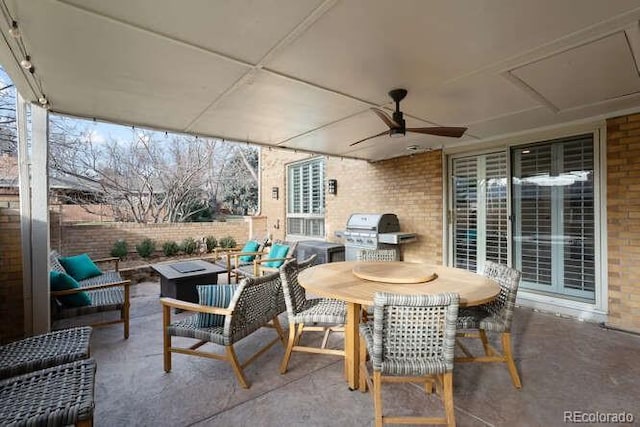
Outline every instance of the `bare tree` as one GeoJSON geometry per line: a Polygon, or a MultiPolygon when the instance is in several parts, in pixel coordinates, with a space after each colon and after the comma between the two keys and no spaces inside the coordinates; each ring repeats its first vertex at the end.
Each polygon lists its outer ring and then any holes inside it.
{"type": "Polygon", "coordinates": [[[254,147],[247,148],[213,139],[163,134],[159,132],[132,130],[132,142],[96,141],[88,127],[79,126],[77,120],[56,116],[51,125],[50,162],[52,173],[70,176],[91,184],[97,191],[80,193],[74,192],[68,195],[68,202],[82,204],[89,211],[101,205],[109,205],[118,220],[141,222],[176,222],[198,220],[211,217],[211,212],[223,202],[235,213],[244,213],[257,207],[257,151],[254,147]]]}

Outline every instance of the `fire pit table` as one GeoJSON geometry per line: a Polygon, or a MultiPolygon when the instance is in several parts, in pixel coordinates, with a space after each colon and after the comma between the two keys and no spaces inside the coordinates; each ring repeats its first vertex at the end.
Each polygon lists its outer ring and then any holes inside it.
{"type": "Polygon", "coordinates": [[[169,297],[185,301],[197,303],[199,300],[196,285],[217,284],[218,278],[218,274],[226,272],[226,268],[201,260],[191,260],[172,263],[156,264],[150,266],[161,275],[161,297],[169,297]]]}

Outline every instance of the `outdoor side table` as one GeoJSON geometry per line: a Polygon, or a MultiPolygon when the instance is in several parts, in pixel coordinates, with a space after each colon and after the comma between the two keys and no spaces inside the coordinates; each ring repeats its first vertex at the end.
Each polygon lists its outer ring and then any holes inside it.
{"type": "Polygon", "coordinates": [[[73,425],[80,426],[91,426],[93,422],[95,377],[96,363],[92,358],[61,365],[10,378],[0,381],[0,425],[25,426],[45,425],[49,427],[73,425]]]}

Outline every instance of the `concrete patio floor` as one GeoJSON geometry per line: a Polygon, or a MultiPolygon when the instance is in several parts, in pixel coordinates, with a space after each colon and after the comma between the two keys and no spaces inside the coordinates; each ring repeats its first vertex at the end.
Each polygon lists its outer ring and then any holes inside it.
{"type": "MultiPolygon", "coordinates": [[[[96,426],[366,426],[373,425],[373,405],[370,394],[349,390],[343,378],[343,363],[336,357],[294,353],[287,374],[281,376],[278,369],[283,353],[282,346],[275,346],[244,370],[252,388],[244,389],[239,386],[229,364],[217,360],[174,354],[172,372],[163,371],[161,319],[158,283],[146,282],[132,287],[131,334],[128,340],[123,339],[121,325],[94,329],[91,352],[98,364],[94,421],[96,426]]],[[[633,414],[636,425],[640,423],[639,385],[640,381],[640,336],[606,329],[597,325],[518,308],[515,315],[513,335],[514,351],[523,386],[519,391],[513,387],[506,366],[499,364],[458,364],[454,372],[454,398],[457,426],[565,426],[565,411],[633,414]]],[[[443,413],[438,398],[434,395],[427,397],[417,385],[392,385],[383,388],[385,409],[406,414],[443,413]]],[[[236,348],[241,361],[258,345],[273,336],[273,330],[261,330],[242,340],[236,348]]],[[[341,345],[341,336],[336,336],[336,344],[341,345]]],[[[286,314],[280,318],[286,326],[286,314]]]]}

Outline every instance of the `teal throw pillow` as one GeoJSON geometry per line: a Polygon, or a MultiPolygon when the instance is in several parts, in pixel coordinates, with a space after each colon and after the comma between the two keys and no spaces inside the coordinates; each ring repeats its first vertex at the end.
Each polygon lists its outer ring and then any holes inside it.
{"type": "MultiPolygon", "coordinates": [[[[258,251],[260,247],[260,243],[256,241],[252,240],[246,243],[242,249],[241,252],[256,252],[258,251]]],[[[252,262],[255,257],[255,255],[244,255],[239,257],[240,262],[252,262]]]]}
{"type": "MultiPolygon", "coordinates": [[[[204,305],[223,308],[227,308],[238,286],[234,284],[229,285],[200,285],[196,287],[199,295],[199,304],[204,305]]],[[[223,315],[204,313],[196,313],[196,326],[202,328],[216,327],[224,325],[225,316],[223,315]]]]}
{"type": "Polygon", "coordinates": [[[67,273],[76,280],[79,281],[101,275],[102,271],[97,267],[86,253],[80,255],[58,258],[67,273]]]}
{"type": "MultiPolygon", "coordinates": [[[[286,257],[289,250],[289,246],[287,245],[274,244],[271,249],[268,256],[269,259],[284,258],[286,257]]],[[[265,262],[262,264],[266,267],[278,268],[285,262],[282,260],[278,260],[276,261],[271,261],[265,262]]]]}
{"type": "MultiPolygon", "coordinates": [[[[56,271],[50,271],[50,286],[52,291],[58,291],[81,288],[80,287],[79,283],[72,277],[67,274],[56,271]]],[[[63,306],[73,307],[77,307],[91,305],[92,301],[88,294],[84,291],[76,294],[68,295],[57,297],[60,302],[63,306]]]]}

